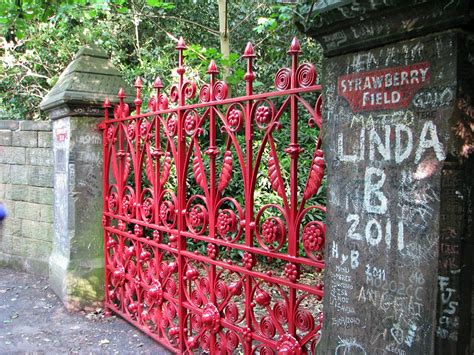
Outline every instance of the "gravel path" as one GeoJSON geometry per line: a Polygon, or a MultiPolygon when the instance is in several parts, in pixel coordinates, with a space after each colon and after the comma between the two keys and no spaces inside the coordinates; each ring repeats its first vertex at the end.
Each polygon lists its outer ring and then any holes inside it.
{"type": "Polygon", "coordinates": [[[105,318],[100,314],[100,310],[96,313],[68,313],[54,293],[49,289],[47,279],[33,275],[18,272],[7,269],[0,269],[0,354],[15,354],[30,353],[55,354],[171,354],[148,337],[123,320],[114,316],[105,318]]]}

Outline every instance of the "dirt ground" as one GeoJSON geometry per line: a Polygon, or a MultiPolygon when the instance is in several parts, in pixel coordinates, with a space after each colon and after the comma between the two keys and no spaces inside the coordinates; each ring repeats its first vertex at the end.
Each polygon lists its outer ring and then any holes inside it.
{"type": "Polygon", "coordinates": [[[95,313],[68,313],[56,296],[48,286],[47,278],[40,277],[7,269],[0,269],[0,354],[13,354],[30,353],[55,354],[171,354],[148,337],[120,318],[113,316],[104,319],[99,310],[95,313]]]}

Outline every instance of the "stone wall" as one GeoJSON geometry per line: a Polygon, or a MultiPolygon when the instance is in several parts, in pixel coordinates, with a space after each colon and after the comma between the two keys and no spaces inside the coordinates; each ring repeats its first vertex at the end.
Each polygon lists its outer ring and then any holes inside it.
{"type": "Polygon", "coordinates": [[[52,248],[53,228],[53,171],[52,126],[50,121],[17,121],[5,120],[0,122],[0,199],[6,206],[9,215],[0,225],[0,265],[5,265],[31,272],[47,275],[49,270],[48,263],[52,248]]]}
{"type": "Polygon", "coordinates": [[[472,77],[474,71],[472,2],[467,0],[453,1],[406,0],[382,1],[318,1],[307,31],[322,44],[324,51],[322,76],[323,96],[323,143],[328,183],[326,263],[325,275],[324,324],[317,354],[357,353],[364,354],[471,354],[474,331],[471,302],[474,240],[473,236],[474,146],[472,129],[474,88],[472,77]]]}

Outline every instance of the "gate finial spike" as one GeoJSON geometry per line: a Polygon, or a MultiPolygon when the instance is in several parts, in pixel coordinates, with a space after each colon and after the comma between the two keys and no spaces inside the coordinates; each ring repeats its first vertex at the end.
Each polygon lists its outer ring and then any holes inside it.
{"type": "Polygon", "coordinates": [[[153,84],[153,87],[156,91],[154,99],[154,106],[153,110],[157,111],[160,107],[160,91],[163,86],[162,82],[159,76],[157,76],[153,84]]]}
{"type": "Polygon", "coordinates": [[[163,85],[161,80],[159,76],[157,76],[154,82],[153,87],[153,88],[157,89],[159,88],[163,88],[163,85]]]}
{"type": "Polygon", "coordinates": [[[110,108],[111,106],[111,105],[110,101],[108,97],[105,98],[107,99],[105,99],[102,107],[105,108],[110,108]]]}
{"type": "Polygon", "coordinates": [[[247,59],[247,70],[244,76],[244,80],[246,81],[246,94],[248,95],[252,95],[253,93],[253,82],[255,78],[255,76],[252,69],[252,63],[253,59],[255,56],[253,46],[251,42],[248,42],[244,51],[244,53],[242,57],[247,59]]]}
{"type": "Polygon", "coordinates": [[[125,98],[125,92],[123,88],[120,88],[118,92],[118,98],[123,98],[121,99],[125,98]]]}
{"type": "Polygon", "coordinates": [[[294,37],[291,43],[290,47],[288,51],[288,54],[296,54],[301,53],[301,47],[298,39],[296,38],[298,37],[294,37]]]}
{"type": "MultiPolygon", "coordinates": [[[[108,97],[106,97],[102,106],[104,109],[104,119],[107,120],[109,119],[109,109],[111,106],[111,105],[110,101],[108,97]]],[[[104,128],[105,130],[105,127],[104,128]]]]}
{"type": "Polygon", "coordinates": [[[219,72],[217,68],[217,66],[214,60],[211,60],[211,61],[208,67],[207,73],[210,74],[215,74],[219,72]]]}
{"type": "Polygon", "coordinates": [[[135,79],[134,87],[137,88],[142,88],[143,86],[143,84],[140,76],[137,76],[136,81],[135,79]]]}
{"type": "Polygon", "coordinates": [[[178,41],[177,44],[176,49],[180,50],[181,49],[183,50],[187,48],[187,47],[184,40],[182,36],[180,36],[178,41]]]}
{"type": "Polygon", "coordinates": [[[251,42],[248,42],[246,46],[242,57],[244,58],[248,58],[255,57],[253,46],[251,42]]]}
{"type": "Polygon", "coordinates": [[[134,101],[134,103],[136,107],[136,112],[138,116],[140,113],[140,108],[142,103],[141,94],[141,90],[143,86],[142,80],[141,80],[140,76],[138,76],[135,81],[134,85],[136,89],[136,97],[134,101]]]}

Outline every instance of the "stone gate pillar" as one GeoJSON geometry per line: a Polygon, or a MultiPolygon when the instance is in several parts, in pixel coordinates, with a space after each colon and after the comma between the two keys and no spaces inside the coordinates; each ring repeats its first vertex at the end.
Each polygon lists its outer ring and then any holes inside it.
{"type": "Polygon", "coordinates": [[[102,137],[97,125],[103,116],[102,103],[106,97],[115,98],[119,87],[128,87],[117,70],[113,67],[106,52],[96,47],[84,47],[75,55],[74,59],[61,75],[57,83],[43,100],[40,107],[48,113],[53,122],[54,176],[54,236],[49,275],[51,287],[61,299],[68,309],[75,310],[99,305],[103,299],[104,284],[103,234],[101,225],[102,213],[102,137]]]}
{"type": "Polygon", "coordinates": [[[473,326],[472,313],[473,232],[472,213],[473,209],[474,41],[470,1],[362,0],[358,1],[320,1],[314,8],[306,31],[321,43],[325,54],[323,74],[324,100],[324,140],[328,179],[328,204],[324,316],[325,320],[319,354],[466,354],[473,350],[472,343],[473,326]]]}

